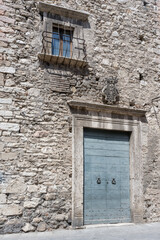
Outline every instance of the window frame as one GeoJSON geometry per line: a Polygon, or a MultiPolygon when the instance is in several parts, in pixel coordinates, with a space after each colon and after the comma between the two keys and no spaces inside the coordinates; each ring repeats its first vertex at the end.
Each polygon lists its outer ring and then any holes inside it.
{"type": "Polygon", "coordinates": [[[72,57],[73,49],[73,33],[74,29],[72,28],[64,27],[66,26],[53,25],[52,28],[52,41],[51,48],[52,55],[61,57],[70,58],[72,57]],[[55,51],[56,52],[56,48],[54,46],[57,44],[53,42],[55,41],[53,40],[57,40],[55,39],[59,40],[59,44],[58,51],[60,53],[55,53],[54,54],[54,49],[55,51]],[[65,55],[64,53],[65,49],[64,44],[66,41],[66,45],[67,47],[67,42],[69,42],[69,51],[67,50],[65,55]],[[54,32],[56,36],[56,33],[59,38],[53,38],[54,32]],[[69,37],[70,39],[69,41],[64,39],[65,37],[69,37]]]}

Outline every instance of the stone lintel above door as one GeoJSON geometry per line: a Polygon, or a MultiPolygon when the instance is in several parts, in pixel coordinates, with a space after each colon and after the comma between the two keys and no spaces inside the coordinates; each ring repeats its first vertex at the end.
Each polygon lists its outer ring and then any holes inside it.
{"type": "Polygon", "coordinates": [[[98,103],[86,102],[75,100],[70,100],[72,101],[68,101],[68,105],[72,108],[70,109],[77,109],[79,111],[86,110],[91,111],[102,112],[106,112],[115,114],[126,115],[131,116],[144,117],[146,113],[146,111],[141,109],[125,108],[120,107],[118,106],[114,106],[98,103]]]}

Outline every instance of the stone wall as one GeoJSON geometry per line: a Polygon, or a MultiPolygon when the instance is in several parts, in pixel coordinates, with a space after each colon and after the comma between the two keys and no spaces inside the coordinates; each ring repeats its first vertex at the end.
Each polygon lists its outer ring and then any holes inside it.
{"type": "Polygon", "coordinates": [[[90,13],[89,20],[91,28],[85,31],[89,68],[85,70],[65,68],[61,66],[53,66],[38,60],[38,53],[42,47],[41,36],[43,24],[38,8],[38,2],[34,0],[30,1],[16,0],[0,0],[0,127],[0,223],[0,233],[4,233],[52,230],[61,227],[65,228],[71,224],[72,192],[72,133],[71,114],[67,102],[72,99],[102,103],[102,89],[106,84],[106,77],[113,76],[118,78],[118,87],[120,98],[118,106],[147,110],[148,134],[148,148],[143,149],[144,153],[148,156],[143,168],[144,202],[144,221],[160,221],[160,215],[160,110],[160,99],[153,99],[160,96],[160,75],[159,71],[160,65],[160,40],[159,17],[160,1],[152,0],[145,1],[139,0],[117,0],[111,1],[105,0],[87,1],[89,0],[43,1],[79,10],[84,10],[90,13]],[[63,85],[63,90],[59,84],[63,85]]]}

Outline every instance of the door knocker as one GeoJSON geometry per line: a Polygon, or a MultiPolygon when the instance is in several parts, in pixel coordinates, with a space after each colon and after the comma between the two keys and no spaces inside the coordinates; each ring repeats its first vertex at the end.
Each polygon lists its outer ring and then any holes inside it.
{"type": "Polygon", "coordinates": [[[113,178],[112,183],[114,185],[116,185],[116,181],[115,178],[113,178]]]}
{"type": "Polygon", "coordinates": [[[97,180],[97,184],[101,184],[101,179],[99,177],[97,180]]]}

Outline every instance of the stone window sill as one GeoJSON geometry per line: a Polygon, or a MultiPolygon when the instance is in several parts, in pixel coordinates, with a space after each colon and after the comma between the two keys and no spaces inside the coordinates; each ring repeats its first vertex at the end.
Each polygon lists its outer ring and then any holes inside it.
{"type": "Polygon", "coordinates": [[[52,64],[65,65],[72,67],[83,68],[84,68],[88,65],[87,61],[74,59],[75,58],[70,58],[59,56],[51,55],[49,54],[39,53],[38,56],[41,61],[47,62],[52,64]]]}

